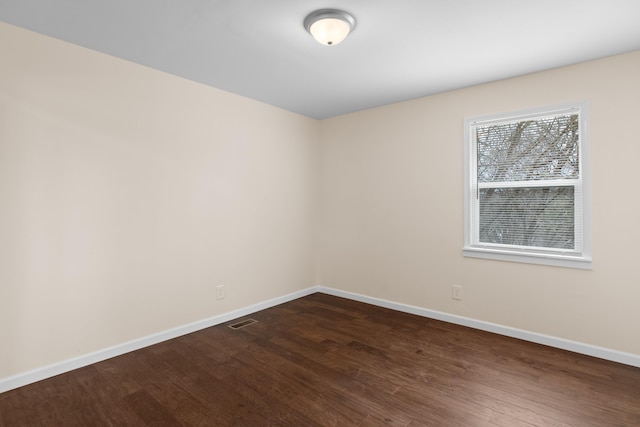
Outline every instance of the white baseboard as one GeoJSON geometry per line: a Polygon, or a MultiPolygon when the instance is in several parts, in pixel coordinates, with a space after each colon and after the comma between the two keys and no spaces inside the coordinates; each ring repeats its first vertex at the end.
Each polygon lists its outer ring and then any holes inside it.
{"type": "Polygon", "coordinates": [[[320,292],[395,310],[477,329],[524,340],[603,359],[636,367],[640,367],[640,355],[622,352],[578,342],[528,331],[441,312],[367,296],[325,287],[319,286],[315,289],[320,292]]]}
{"type": "Polygon", "coordinates": [[[496,324],[427,309],[321,286],[316,286],[206,319],[154,334],[81,356],[6,378],[0,379],[0,393],[26,385],[117,356],[216,325],[241,317],[318,292],[345,298],[395,310],[460,325],[541,344],[624,364],[640,367],[640,356],[591,345],[496,324]]]}
{"type": "Polygon", "coordinates": [[[140,338],[111,347],[30,371],[5,378],[0,379],[0,393],[42,380],[120,355],[216,325],[241,317],[315,293],[317,289],[314,287],[272,299],[243,308],[206,319],[140,338]]]}

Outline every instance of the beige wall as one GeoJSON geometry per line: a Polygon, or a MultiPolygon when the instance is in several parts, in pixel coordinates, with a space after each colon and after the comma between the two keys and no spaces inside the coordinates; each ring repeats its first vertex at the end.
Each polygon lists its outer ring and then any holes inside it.
{"type": "Polygon", "coordinates": [[[640,355],[640,278],[638,253],[640,208],[637,173],[640,148],[637,125],[640,115],[640,52],[633,53],[442,94],[326,120],[322,124],[322,175],[321,184],[320,284],[366,295],[640,355]],[[591,271],[466,258],[462,257],[463,227],[463,118],[581,100],[589,100],[591,122],[593,226],[593,267],[591,271]],[[451,284],[464,285],[463,302],[451,299],[451,284]]]}
{"type": "Polygon", "coordinates": [[[631,226],[639,213],[640,204],[625,195],[637,194],[634,163],[640,156],[640,146],[634,127],[640,112],[640,52],[466,89],[343,116],[320,122],[0,23],[0,307],[0,379],[300,290],[316,284],[640,355],[640,280],[635,243],[640,240],[640,228],[631,226]],[[581,100],[590,101],[591,123],[594,269],[588,271],[462,258],[463,118],[581,100]],[[451,284],[464,285],[464,301],[451,300],[451,284]],[[225,283],[227,298],[217,302],[214,286],[225,283]]]}
{"type": "Polygon", "coordinates": [[[318,194],[319,122],[298,115],[0,23],[0,379],[313,286],[315,279],[315,237],[318,194]],[[216,301],[215,285],[226,284],[226,299],[216,301]]]}

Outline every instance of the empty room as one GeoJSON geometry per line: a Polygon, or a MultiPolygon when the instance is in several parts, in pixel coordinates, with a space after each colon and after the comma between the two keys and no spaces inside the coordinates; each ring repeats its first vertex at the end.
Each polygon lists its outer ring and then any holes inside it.
{"type": "Polygon", "coordinates": [[[640,4],[637,0],[439,1],[147,0],[3,0],[0,4],[0,426],[640,426],[640,276],[638,252],[640,207],[634,161],[640,158],[640,4]]]}

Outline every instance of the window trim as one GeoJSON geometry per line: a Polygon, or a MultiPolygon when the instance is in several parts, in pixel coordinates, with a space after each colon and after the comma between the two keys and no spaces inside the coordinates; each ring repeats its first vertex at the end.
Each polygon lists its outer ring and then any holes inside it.
{"type": "Polygon", "coordinates": [[[589,126],[589,108],[587,101],[564,104],[540,107],[526,110],[465,118],[464,123],[464,233],[463,256],[468,257],[536,264],[583,269],[592,269],[591,236],[591,196],[589,126]],[[580,121],[580,165],[582,185],[581,199],[582,215],[582,248],[581,252],[571,251],[535,249],[527,247],[510,247],[505,246],[473,244],[472,239],[473,222],[472,211],[474,192],[475,187],[472,177],[478,171],[472,170],[476,166],[475,159],[472,159],[474,139],[470,131],[472,126],[494,122],[512,121],[519,121],[546,115],[554,115],[578,110],[580,121]]]}

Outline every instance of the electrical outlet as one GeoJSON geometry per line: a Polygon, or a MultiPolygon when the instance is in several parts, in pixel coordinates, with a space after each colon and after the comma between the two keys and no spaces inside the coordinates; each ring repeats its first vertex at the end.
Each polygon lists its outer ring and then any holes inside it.
{"type": "Polygon", "coordinates": [[[218,285],[216,288],[216,299],[220,300],[225,298],[225,290],[224,285],[218,285]]]}
{"type": "Polygon", "coordinates": [[[462,293],[463,287],[459,285],[452,285],[452,298],[455,300],[462,300],[462,293]]]}

